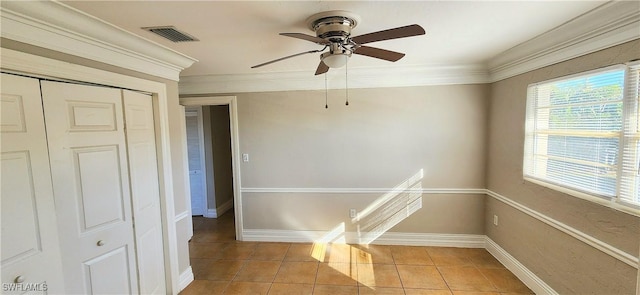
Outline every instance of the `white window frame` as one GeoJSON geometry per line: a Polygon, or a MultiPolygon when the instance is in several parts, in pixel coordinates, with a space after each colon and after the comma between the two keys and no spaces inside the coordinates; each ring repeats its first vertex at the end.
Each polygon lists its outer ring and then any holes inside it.
{"type": "Polygon", "coordinates": [[[635,215],[640,217],[640,204],[629,202],[621,198],[621,180],[623,168],[623,155],[625,147],[629,144],[625,139],[625,127],[633,115],[635,120],[640,120],[640,110],[632,113],[628,108],[638,104],[638,92],[637,81],[631,80],[631,72],[640,70],[640,61],[624,64],[620,64],[574,74],[530,84],[527,88],[527,99],[526,104],[527,108],[525,116],[525,132],[523,166],[523,180],[539,185],[576,197],[600,204],[608,207],[635,215]],[[531,118],[535,114],[529,114],[530,109],[529,105],[533,98],[531,88],[539,85],[568,80],[578,77],[615,70],[624,70],[623,93],[623,97],[622,101],[623,107],[623,126],[620,132],[620,139],[618,147],[618,161],[616,169],[616,183],[615,196],[605,196],[576,189],[533,176],[527,174],[529,163],[533,154],[534,143],[533,140],[534,134],[533,134],[536,118],[531,118]],[[629,100],[636,100],[636,104],[629,104],[629,100]]]}

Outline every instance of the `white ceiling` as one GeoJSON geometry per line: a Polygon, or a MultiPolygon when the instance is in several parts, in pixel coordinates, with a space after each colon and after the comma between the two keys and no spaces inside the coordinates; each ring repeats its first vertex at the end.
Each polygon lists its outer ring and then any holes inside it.
{"type": "Polygon", "coordinates": [[[361,21],[351,34],[356,35],[417,23],[426,29],[427,35],[367,44],[371,46],[407,53],[404,58],[395,63],[354,55],[349,62],[349,68],[422,66],[485,65],[491,59],[508,49],[556,27],[602,4],[607,1],[411,1],[407,2],[349,1],[255,1],[62,1],[68,5],[92,15],[133,33],[200,60],[182,72],[181,76],[245,74],[292,72],[308,71],[312,75],[319,61],[319,53],[301,56],[256,69],[249,67],[267,61],[300,52],[322,48],[314,43],[277,35],[281,32],[296,32],[314,35],[305,27],[305,19],[315,13],[330,10],[348,10],[361,16],[361,21]],[[174,43],[141,29],[142,27],[172,25],[198,38],[200,42],[174,43]]]}

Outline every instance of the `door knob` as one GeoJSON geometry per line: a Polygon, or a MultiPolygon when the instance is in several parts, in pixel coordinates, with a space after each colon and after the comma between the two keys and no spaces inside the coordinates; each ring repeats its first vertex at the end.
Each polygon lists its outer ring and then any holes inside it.
{"type": "Polygon", "coordinates": [[[105,245],[105,242],[103,240],[99,240],[97,243],[97,246],[101,246],[105,245]]]}
{"type": "Polygon", "coordinates": [[[20,275],[18,276],[14,279],[15,284],[16,283],[22,283],[26,280],[25,279],[22,275],[20,275]]]}

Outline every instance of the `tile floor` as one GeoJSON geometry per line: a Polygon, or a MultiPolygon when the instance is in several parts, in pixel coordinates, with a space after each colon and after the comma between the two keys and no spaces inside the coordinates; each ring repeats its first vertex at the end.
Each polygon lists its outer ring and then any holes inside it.
{"type": "Polygon", "coordinates": [[[190,243],[190,257],[195,279],[181,294],[344,294],[403,294],[460,295],[533,294],[526,286],[484,249],[399,246],[291,243],[237,242],[235,238],[232,212],[217,219],[194,217],[194,236],[190,243]]]}

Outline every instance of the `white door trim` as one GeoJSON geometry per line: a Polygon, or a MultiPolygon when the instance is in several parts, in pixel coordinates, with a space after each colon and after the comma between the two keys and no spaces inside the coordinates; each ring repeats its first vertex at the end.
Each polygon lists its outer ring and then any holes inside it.
{"type": "Polygon", "coordinates": [[[167,287],[169,293],[175,294],[179,292],[179,280],[178,247],[175,222],[173,184],[170,148],[168,101],[166,85],[162,83],[124,75],[74,64],[3,48],[0,52],[0,68],[5,71],[41,76],[53,77],[137,90],[152,93],[154,101],[154,111],[157,116],[156,127],[158,136],[157,142],[162,218],[164,250],[167,287]]]}
{"type": "Polygon", "coordinates": [[[234,200],[235,223],[236,229],[236,239],[242,241],[243,239],[242,206],[240,159],[240,150],[238,124],[237,105],[237,96],[213,96],[211,97],[180,97],[180,104],[184,106],[222,105],[229,105],[230,126],[232,157],[233,182],[234,200]]]}

